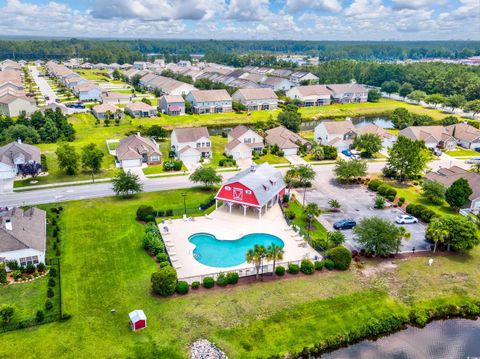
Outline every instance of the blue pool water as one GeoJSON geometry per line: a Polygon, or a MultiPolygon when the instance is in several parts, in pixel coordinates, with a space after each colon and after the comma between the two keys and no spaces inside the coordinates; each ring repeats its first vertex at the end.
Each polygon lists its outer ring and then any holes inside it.
{"type": "Polygon", "coordinates": [[[224,268],[239,265],[246,261],[245,257],[247,250],[253,248],[255,244],[262,245],[266,247],[273,243],[278,246],[283,247],[284,243],[281,239],[273,235],[262,233],[254,233],[246,235],[236,240],[224,240],[218,239],[213,235],[206,233],[198,233],[189,237],[189,241],[196,246],[193,252],[194,258],[199,262],[208,266],[224,268]]]}

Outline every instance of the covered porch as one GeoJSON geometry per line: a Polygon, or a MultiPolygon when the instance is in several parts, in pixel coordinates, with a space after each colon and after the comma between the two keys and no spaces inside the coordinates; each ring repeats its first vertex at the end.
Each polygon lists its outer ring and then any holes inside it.
{"type": "Polygon", "coordinates": [[[266,214],[269,209],[273,207],[277,203],[278,203],[281,198],[280,193],[277,193],[271,198],[263,204],[259,205],[255,205],[243,202],[231,200],[227,200],[215,199],[215,208],[217,209],[221,203],[221,207],[227,208],[230,214],[233,211],[241,212],[244,216],[248,216],[249,211],[248,211],[250,207],[250,213],[254,213],[260,220],[262,217],[262,215],[266,214]]]}

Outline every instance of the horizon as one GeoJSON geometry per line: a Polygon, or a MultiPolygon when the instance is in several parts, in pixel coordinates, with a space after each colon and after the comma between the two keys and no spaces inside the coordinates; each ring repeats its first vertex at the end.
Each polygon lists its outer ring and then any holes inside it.
{"type": "Polygon", "coordinates": [[[383,42],[420,41],[480,41],[480,2],[476,0],[435,1],[431,0],[318,0],[314,1],[296,0],[139,0],[134,3],[124,0],[105,1],[101,0],[66,0],[57,2],[46,0],[0,0],[0,10],[3,15],[0,21],[0,33],[5,37],[52,37],[57,38],[175,40],[214,40],[303,41],[307,39],[314,41],[378,41],[383,42]]]}

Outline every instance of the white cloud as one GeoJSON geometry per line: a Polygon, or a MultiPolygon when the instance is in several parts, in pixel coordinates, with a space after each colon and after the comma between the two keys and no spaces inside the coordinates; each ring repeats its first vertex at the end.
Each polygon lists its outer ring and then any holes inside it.
{"type": "Polygon", "coordinates": [[[338,0],[286,0],[286,10],[291,13],[295,13],[311,9],[312,10],[324,11],[331,12],[338,12],[342,10],[342,6],[338,0]]]}
{"type": "Polygon", "coordinates": [[[225,16],[228,19],[236,20],[241,21],[260,21],[269,15],[269,0],[231,0],[225,16]]]}
{"type": "Polygon", "coordinates": [[[437,5],[444,4],[446,0],[393,0],[393,7],[397,9],[416,9],[427,8],[433,5],[437,5]]]}

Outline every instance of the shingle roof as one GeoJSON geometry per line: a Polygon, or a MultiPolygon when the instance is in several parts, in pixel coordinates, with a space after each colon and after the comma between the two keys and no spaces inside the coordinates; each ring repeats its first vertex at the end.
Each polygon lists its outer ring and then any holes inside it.
{"type": "Polygon", "coordinates": [[[162,96],[166,101],[168,103],[184,103],[184,100],[182,96],[180,95],[164,95],[162,96]]]}
{"type": "Polygon", "coordinates": [[[137,134],[134,134],[122,139],[116,149],[116,155],[119,160],[126,160],[137,159],[141,158],[143,153],[149,156],[153,154],[160,154],[157,144],[151,140],[143,137],[137,134]]]}
{"type": "Polygon", "coordinates": [[[222,89],[218,90],[195,90],[190,92],[194,99],[198,102],[221,101],[231,101],[232,99],[231,97],[225,89],[222,89]]]}
{"type": "Polygon", "coordinates": [[[251,88],[247,89],[240,89],[236,91],[241,94],[247,101],[250,100],[255,100],[274,99],[278,99],[278,97],[275,93],[271,88],[251,88]]]}
{"type": "Polygon", "coordinates": [[[19,208],[15,208],[8,212],[0,213],[0,252],[7,252],[31,248],[40,251],[45,251],[46,233],[46,212],[37,208],[33,207],[25,211],[19,208]],[[11,226],[11,230],[7,229],[7,220],[10,220],[11,226]]]}
{"type": "Polygon", "coordinates": [[[250,130],[250,128],[244,125],[240,124],[231,130],[229,134],[230,136],[236,139],[250,130]]]}
{"type": "Polygon", "coordinates": [[[448,132],[445,127],[441,126],[411,126],[404,129],[399,132],[399,136],[404,136],[410,138],[414,140],[422,140],[426,141],[432,137],[439,142],[448,140],[453,139],[451,135],[448,132]]]}
{"type": "Polygon", "coordinates": [[[452,183],[461,178],[463,178],[467,180],[473,192],[469,197],[470,201],[480,197],[480,174],[468,171],[461,168],[457,166],[453,166],[449,168],[443,168],[435,172],[429,172],[425,175],[425,179],[438,182],[442,184],[446,187],[450,187],[452,183]]]}
{"type": "Polygon", "coordinates": [[[331,92],[325,85],[309,85],[307,86],[298,86],[294,88],[297,89],[297,90],[303,97],[308,96],[319,96],[323,95],[326,96],[330,96],[331,92]]]}
{"type": "Polygon", "coordinates": [[[368,92],[368,89],[364,87],[365,86],[355,83],[350,83],[346,84],[330,84],[326,85],[332,92],[337,93],[353,93],[364,92],[368,92]]]}
{"type": "Polygon", "coordinates": [[[472,142],[480,139],[480,130],[472,126],[465,123],[460,123],[452,125],[446,127],[446,131],[451,135],[457,139],[463,141],[472,142]]]}
{"type": "Polygon", "coordinates": [[[322,123],[325,127],[328,133],[331,134],[344,134],[351,131],[355,131],[355,127],[350,119],[347,119],[343,121],[336,121],[332,120],[326,121],[322,121],[322,123]]]}
{"type": "Polygon", "coordinates": [[[108,111],[114,113],[119,110],[121,110],[120,108],[112,104],[108,103],[103,103],[93,107],[92,110],[97,113],[105,113],[108,111]]]}
{"type": "Polygon", "coordinates": [[[41,160],[41,156],[40,149],[34,146],[28,144],[20,143],[15,141],[8,144],[4,146],[0,147],[0,162],[10,165],[13,165],[12,157],[15,158],[20,155],[24,157],[26,161],[34,161],[40,164],[41,160]]]}
{"type": "Polygon", "coordinates": [[[267,143],[272,144],[277,144],[281,149],[296,148],[300,147],[296,143],[298,142],[302,144],[311,143],[298,135],[282,126],[277,127],[266,131],[266,139],[267,143]]]}
{"type": "Polygon", "coordinates": [[[126,109],[132,111],[150,111],[154,109],[154,107],[141,101],[140,102],[136,102],[127,104],[125,108],[126,109]]]}
{"type": "Polygon", "coordinates": [[[368,133],[375,134],[379,135],[382,138],[386,138],[386,139],[395,137],[394,135],[383,128],[373,123],[371,123],[367,125],[362,127],[356,128],[355,131],[360,134],[364,134],[368,133]]]}
{"type": "Polygon", "coordinates": [[[192,142],[197,140],[203,137],[210,138],[207,127],[200,127],[196,128],[175,128],[171,133],[175,133],[178,142],[182,143],[185,142],[192,142]]]}

